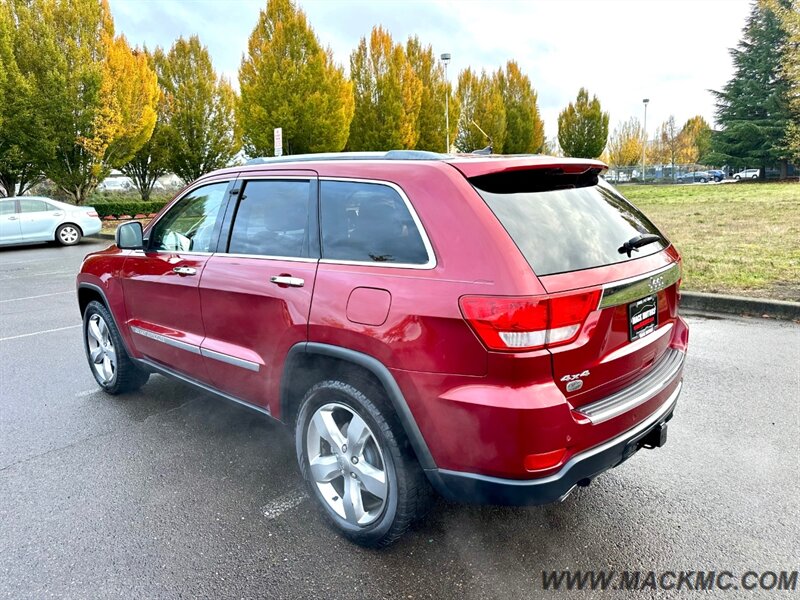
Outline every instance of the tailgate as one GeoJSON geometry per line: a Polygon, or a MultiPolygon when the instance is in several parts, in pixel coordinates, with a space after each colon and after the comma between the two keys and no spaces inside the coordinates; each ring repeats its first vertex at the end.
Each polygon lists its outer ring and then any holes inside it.
{"type": "MultiPolygon", "coordinates": [[[[581,334],[572,344],[551,348],[554,379],[573,407],[579,407],[603,398],[628,385],[656,366],[669,348],[678,311],[678,286],[681,275],[680,263],[674,263],[619,281],[614,281],[603,285],[603,294],[598,308],[587,317],[581,334]]],[[[549,293],[565,291],[566,278],[556,275],[540,279],[549,293]]],[[[582,273],[582,277],[589,277],[590,273],[582,273]]]]}

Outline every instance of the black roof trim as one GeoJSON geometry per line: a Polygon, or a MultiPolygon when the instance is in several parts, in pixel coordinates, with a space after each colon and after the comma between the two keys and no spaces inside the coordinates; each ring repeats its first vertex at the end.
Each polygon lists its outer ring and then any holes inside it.
{"type": "Polygon", "coordinates": [[[357,160],[443,160],[452,156],[433,152],[414,150],[391,150],[386,152],[346,152],[291,155],[279,157],[259,157],[248,160],[245,165],[274,164],[300,162],[357,160]]]}

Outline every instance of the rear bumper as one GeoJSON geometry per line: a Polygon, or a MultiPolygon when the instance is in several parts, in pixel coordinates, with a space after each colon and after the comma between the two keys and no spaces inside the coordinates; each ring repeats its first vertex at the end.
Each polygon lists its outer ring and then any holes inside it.
{"type": "Polygon", "coordinates": [[[502,505],[530,505],[545,504],[563,500],[580,483],[587,482],[599,474],[617,466],[626,460],[643,446],[648,435],[659,431],[662,425],[672,418],[682,386],[681,381],[661,406],[646,419],[630,430],[597,446],[574,456],[557,472],[544,478],[527,480],[506,479],[442,469],[426,470],[429,479],[436,490],[447,499],[459,502],[502,505]]]}

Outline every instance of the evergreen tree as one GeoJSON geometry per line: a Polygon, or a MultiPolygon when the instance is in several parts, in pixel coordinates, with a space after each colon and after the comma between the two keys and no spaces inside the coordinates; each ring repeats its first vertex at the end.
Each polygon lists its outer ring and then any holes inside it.
{"type": "MultiPolygon", "coordinates": [[[[787,151],[785,145],[785,137],[791,121],[789,106],[789,85],[782,68],[782,59],[787,46],[787,35],[780,17],[770,6],[770,0],[756,0],[743,30],[743,37],[736,48],[730,50],[736,73],[721,91],[714,91],[717,101],[716,119],[723,129],[713,134],[711,161],[720,164],[728,164],[736,167],[753,166],[761,167],[761,177],[765,178],[765,166],[781,163],[785,173],[787,151]]],[[[790,0],[778,0],[781,6],[786,6],[790,0]]]]}
{"type": "Polygon", "coordinates": [[[331,51],[323,48],[307,20],[305,13],[290,0],[268,0],[266,10],[262,10],[248,43],[248,51],[242,61],[239,72],[240,92],[241,96],[237,110],[246,152],[252,156],[271,156],[274,152],[274,128],[282,127],[284,152],[288,154],[334,151],[341,151],[347,141],[353,113],[352,86],[345,76],[342,68],[334,63],[331,51]]]}
{"type": "Polygon", "coordinates": [[[580,88],[575,104],[571,102],[558,116],[558,138],[559,144],[566,157],[597,158],[602,154],[607,142],[608,136],[609,114],[603,112],[599,101],[595,95],[590,102],[588,91],[584,88],[580,88]]]}
{"type": "Polygon", "coordinates": [[[537,94],[532,87],[529,77],[522,73],[516,61],[508,61],[505,70],[498,70],[497,79],[502,96],[506,115],[506,135],[503,147],[504,154],[517,154],[540,153],[544,145],[544,124],[539,113],[537,102],[537,94]]]}

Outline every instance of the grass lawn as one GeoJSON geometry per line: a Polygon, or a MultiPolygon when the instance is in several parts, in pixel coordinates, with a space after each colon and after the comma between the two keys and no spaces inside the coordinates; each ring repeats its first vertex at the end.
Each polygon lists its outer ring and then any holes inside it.
{"type": "Polygon", "coordinates": [[[662,229],[682,254],[684,262],[684,289],[796,301],[800,301],[800,183],[725,183],[712,184],[647,186],[625,185],[619,186],[620,191],[662,229]]]}

